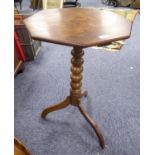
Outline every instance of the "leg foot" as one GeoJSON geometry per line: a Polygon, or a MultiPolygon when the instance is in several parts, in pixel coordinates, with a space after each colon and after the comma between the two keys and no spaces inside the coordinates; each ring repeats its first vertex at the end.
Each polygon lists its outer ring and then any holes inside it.
{"type": "Polygon", "coordinates": [[[78,107],[80,111],[85,118],[87,120],[94,130],[99,140],[100,145],[103,149],[105,146],[105,144],[103,136],[101,132],[98,127],[92,119],[88,114],[83,108],[81,105],[78,105],[78,107]]]}
{"type": "Polygon", "coordinates": [[[62,109],[66,107],[70,104],[70,99],[68,96],[65,100],[57,104],[55,104],[46,108],[47,109],[44,109],[41,115],[42,118],[45,118],[46,117],[48,113],[58,110],[62,109]]]}

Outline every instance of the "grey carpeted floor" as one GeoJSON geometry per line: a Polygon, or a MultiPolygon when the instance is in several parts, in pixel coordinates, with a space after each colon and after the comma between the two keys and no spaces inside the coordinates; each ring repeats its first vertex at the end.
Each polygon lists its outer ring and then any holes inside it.
{"type": "MultiPolygon", "coordinates": [[[[140,145],[139,136],[139,128],[140,124],[139,119],[139,110],[140,106],[139,99],[139,72],[140,68],[139,63],[139,24],[140,18],[138,14],[133,26],[131,38],[125,41],[125,45],[120,52],[108,52],[89,48],[85,49],[84,80],[83,84],[85,89],[89,91],[89,96],[82,103],[88,112],[97,123],[105,137],[107,148],[103,151],[99,146],[98,141],[96,136],[92,129],[82,116],[76,107],[71,106],[63,110],[49,114],[46,121],[42,120],[40,117],[41,110],[52,104],[63,100],[69,92],[69,86],[70,54],[71,48],[69,47],[52,44],[44,43],[42,45],[41,51],[35,61],[26,63],[24,73],[18,75],[15,79],[15,136],[21,140],[26,145],[33,155],[139,155],[139,149],[140,145]]],[[[91,6],[102,7],[100,0],[81,0],[83,6],[91,6]]]]}

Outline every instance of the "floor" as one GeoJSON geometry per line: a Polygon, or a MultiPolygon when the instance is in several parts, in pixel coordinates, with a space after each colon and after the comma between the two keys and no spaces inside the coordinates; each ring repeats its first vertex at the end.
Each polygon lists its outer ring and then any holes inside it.
{"type": "MultiPolygon", "coordinates": [[[[36,59],[32,62],[27,62],[25,66],[25,71],[17,76],[15,80],[15,136],[21,140],[27,147],[33,155],[139,155],[140,141],[139,132],[140,121],[139,123],[140,107],[139,76],[140,72],[139,57],[139,35],[140,33],[139,28],[140,18],[138,14],[135,20],[130,39],[126,40],[122,50],[118,52],[110,52],[89,48],[85,49],[84,80],[84,88],[88,89],[89,96],[83,100],[83,104],[87,111],[97,123],[105,137],[106,149],[102,150],[99,146],[97,138],[92,129],[75,107],[70,107],[61,111],[56,112],[49,114],[46,121],[42,120],[40,116],[42,109],[54,103],[61,101],[69,92],[69,84],[70,54],[71,48],[69,47],[46,43],[42,42],[42,47],[40,52],[36,59]]],[[[93,7],[105,7],[100,0],[80,0],[82,6],[93,7]]],[[[27,13],[33,11],[28,8],[29,2],[25,0],[23,3],[23,12],[27,13]]]]}

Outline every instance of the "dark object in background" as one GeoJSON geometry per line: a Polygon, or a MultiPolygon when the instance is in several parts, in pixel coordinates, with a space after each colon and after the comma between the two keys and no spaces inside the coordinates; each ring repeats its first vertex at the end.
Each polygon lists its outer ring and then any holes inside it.
{"type": "Polygon", "coordinates": [[[71,0],[73,1],[67,0],[69,1],[65,1],[63,4],[63,8],[76,7],[80,7],[82,5],[77,1],[79,0],[73,0],[75,1],[71,0]]]}
{"type": "Polygon", "coordinates": [[[17,36],[15,32],[14,35],[14,75],[15,77],[18,73],[22,73],[24,69],[24,66],[25,56],[21,47],[17,36]]]}
{"type": "Polygon", "coordinates": [[[22,0],[14,0],[14,5],[16,6],[15,2],[16,3],[19,3],[20,5],[20,9],[22,9],[22,0]]]}
{"type": "Polygon", "coordinates": [[[117,7],[119,4],[117,0],[102,0],[103,4],[110,5],[117,7]]]}
{"type": "Polygon", "coordinates": [[[30,35],[25,26],[23,22],[23,19],[27,17],[25,16],[23,16],[19,14],[15,14],[17,15],[14,15],[14,29],[17,35],[21,46],[23,50],[26,57],[27,62],[28,61],[36,59],[35,58],[38,54],[40,50],[41,44],[41,42],[39,41],[33,40],[30,35]]]}
{"type": "Polygon", "coordinates": [[[140,0],[102,0],[103,4],[109,5],[117,7],[117,6],[124,7],[133,7],[131,6],[135,3],[138,4],[136,3],[140,4],[140,0]]]}
{"type": "Polygon", "coordinates": [[[42,0],[31,0],[30,8],[32,8],[34,10],[38,9],[42,9],[43,8],[43,4],[42,0]]]}
{"type": "Polygon", "coordinates": [[[136,0],[129,6],[132,8],[136,9],[140,9],[140,0],[136,0]]]}

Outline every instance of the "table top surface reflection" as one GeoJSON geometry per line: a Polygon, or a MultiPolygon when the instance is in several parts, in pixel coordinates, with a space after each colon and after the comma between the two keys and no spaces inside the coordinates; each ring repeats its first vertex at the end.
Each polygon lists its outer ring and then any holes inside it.
{"type": "Polygon", "coordinates": [[[103,10],[87,8],[67,8],[63,9],[54,9],[44,10],[39,12],[24,20],[24,22],[30,33],[33,39],[59,44],[71,46],[76,46],[84,48],[96,45],[102,45],[110,43],[114,41],[122,39],[126,39],[130,37],[132,23],[123,17],[112,12],[103,10]]]}

